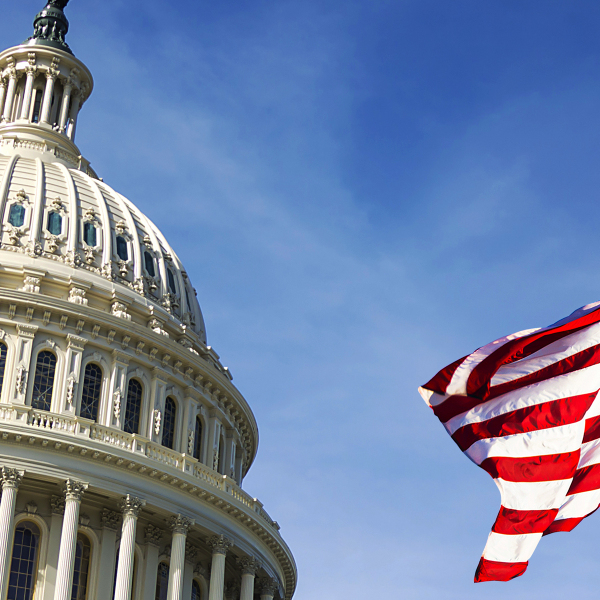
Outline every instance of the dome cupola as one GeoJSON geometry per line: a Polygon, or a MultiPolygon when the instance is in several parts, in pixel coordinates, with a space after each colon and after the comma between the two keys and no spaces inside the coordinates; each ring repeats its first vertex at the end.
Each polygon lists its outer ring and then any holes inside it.
{"type": "Polygon", "coordinates": [[[69,0],[50,0],[46,6],[36,17],[34,21],[34,35],[24,42],[29,45],[43,45],[63,50],[72,53],[65,39],[69,27],[69,23],[63,11],[69,0]]]}

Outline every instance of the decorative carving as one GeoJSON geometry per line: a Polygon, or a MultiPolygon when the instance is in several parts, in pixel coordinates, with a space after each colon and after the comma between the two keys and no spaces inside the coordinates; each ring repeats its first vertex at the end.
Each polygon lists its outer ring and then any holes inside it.
{"type": "Polygon", "coordinates": [[[36,515],[38,511],[38,507],[36,503],[31,501],[26,504],[25,508],[25,512],[30,515],[36,515]]]}
{"type": "Polygon", "coordinates": [[[84,247],[85,262],[89,265],[93,264],[95,260],[96,252],[95,248],[86,245],[85,249],[84,247]]]}
{"type": "Polygon", "coordinates": [[[145,235],[143,239],[143,242],[147,248],[151,249],[152,247],[152,241],[149,235],[145,235]]]}
{"type": "Polygon", "coordinates": [[[155,409],[153,413],[154,421],[154,429],[155,435],[159,435],[161,427],[161,411],[157,409],[155,409]]]}
{"type": "Polygon", "coordinates": [[[21,230],[11,225],[6,225],[6,229],[9,239],[9,243],[14,246],[18,246],[20,243],[20,239],[25,233],[21,230]]]}
{"type": "Polygon", "coordinates": [[[84,211],[84,221],[87,222],[92,222],[96,221],[96,215],[95,211],[91,206],[84,211]]]}
{"type": "Polygon", "coordinates": [[[100,329],[100,325],[94,325],[93,329],[92,330],[92,339],[94,339],[99,335],[100,329]]]}
{"type": "Polygon", "coordinates": [[[24,473],[12,468],[6,467],[2,467],[1,476],[1,481],[2,489],[11,488],[18,489],[22,479],[24,473]]]}
{"type": "Polygon", "coordinates": [[[157,347],[153,347],[155,348],[152,348],[149,354],[149,358],[151,362],[152,361],[154,360],[159,349],[157,347]]]}
{"type": "Polygon", "coordinates": [[[233,541],[223,535],[215,535],[208,539],[207,542],[212,551],[213,554],[219,554],[226,555],[228,550],[233,546],[233,541]]]}
{"type": "Polygon", "coordinates": [[[65,507],[65,496],[52,495],[50,503],[51,503],[51,510],[53,514],[63,514],[65,507]]]}
{"type": "Polygon", "coordinates": [[[188,445],[187,443],[188,454],[191,455],[193,454],[194,446],[194,442],[195,432],[193,429],[189,429],[188,432],[188,445]]]}
{"type": "Polygon", "coordinates": [[[166,368],[171,358],[171,355],[167,353],[168,354],[164,354],[162,360],[162,364],[163,368],[166,368]]]}
{"type": "Polygon", "coordinates": [[[64,262],[68,265],[73,267],[76,266],[80,266],[82,262],[80,257],[78,253],[77,252],[73,250],[69,250],[66,255],[64,259],[64,262]]]}
{"type": "Polygon", "coordinates": [[[194,520],[180,514],[167,518],[166,522],[169,528],[174,534],[177,533],[187,535],[188,529],[194,524],[194,520]]]}
{"type": "Polygon", "coordinates": [[[243,574],[250,574],[254,576],[261,567],[261,563],[253,556],[245,556],[237,559],[237,565],[241,570],[243,574]]]}
{"type": "Polygon", "coordinates": [[[176,296],[171,293],[167,293],[161,298],[160,303],[171,315],[179,306],[179,302],[176,296]]]}
{"type": "Polygon", "coordinates": [[[86,290],[81,288],[76,287],[72,287],[69,292],[68,301],[75,304],[86,306],[88,305],[88,300],[86,297],[86,290]]]}
{"type": "Polygon", "coordinates": [[[127,335],[126,335],[122,337],[121,346],[123,350],[124,350],[128,348],[129,343],[131,339],[131,337],[127,335]]]}
{"type": "Polygon", "coordinates": [[[115,419],[119,419],[121,411],[121,403],[122,393],[120,389],[121,388],[117,388],[113,395],[113,411],[115,419]]]}
{"type": "Polygon", "coordinates": [[[61,330],[65,329],[66,326],[68,321],[68,316],[64,315],[62,315],[60,320],[59,323],[59,327],[61,330]]]}
{"type": "Polygon", "coordinates": [[[79,518],[79,522],[81,526],[86,527],[88,526],[91,520],[90,516],[84,513],[85,514],[81,514],[79,518]]]}
{"type": "Polygon", "coordinates": [[[193,562],[196,558],[198,554],[198,550],[197,549],[190,541],[186,541],[185,548],[185,559],[189,562],[193,562]]]}
{"type": "Polygon", "coordinates": [[[218,469],[219,457],[219,453],[217,449],[213,449],[213,470],[217,471],[218,469]]]}
{"type": "Polygon", "coordinates": [[[48,241],[47,247],[49,252],[52,254],[56,253],[58,249],[60,242],[60,240],[58,236],[49,234],[45,236],[48,241]]]}
{"type": "Polygon", "coordinates": [[[124,220],[119,220],[115,225],[116,232],[120,235],[124,234],[127,227],[127,226],[124,220]]]}
{"type": "Polygon", "coordinates": [[[17,374],[15,387],[18,394],[22,394],[24,389],[25,384],[27,375],[27,371],[23,365],[20,365],[17,370],[17,374]]]}
{"type": "Polygon", "coordinates": [[[148,524],[145,530],[145,539],[146,543],[158,547],[164,532],[163,530],[151,524],[148,524]]]}
{"type": "Polygon", "coordinates": [[[210,576],[210,569],[200,563],[197,563],[194,569],[194,574],[198,575],[202,577],[207,581],[209,580],[210,576]]]}
{"type": "Polygon", "coordinates": [[[127,278],[128,274],[128,265],[127,261],[121,260],[120,259],[117,263],[118,265],[119,273],[122,278],[127,278]]]}
{"type": "Polygon", "coordinates": [[[275,593],[279,586],[277,580],[269,577],[264,577],[266,578],[261,578],[258,582],[258,588],[261,594],[273,597],[275,593]]]}
{"type": "Polygon", "coordinates": [[[43,321],[44,326],[46,326],[49,324],[51,316],[51,312],[49,311],[45,311],[44,313],[42,323],[43,321]]]}
{"type": "Polygon", "coordinates": [[[111,308],[111,313],[113,316],[127,320],[131,320],[131,315],[127,311],[127,307],[124,303],[118,302],[114,302],[111,308]]]}
{"type": "Polygon", "coordinates": [[[166,331],[162,328],[162,324],[158,319],[154,318],[151,318],[148,323],[148,327],[152,329],[155,333],[169,337],[169,335],[167,331],[166,331]]]}
{"type": "Polygon", "coordinates": [[[76,382],[75,378],[72,374],[67,380],[67,390],[66,397],[67,403],[71,408],[73,407],[74,393],[74,387],[76,382]]]}
{"type": "Polygon", "coordinates": [[[88,484],[83,482],[72,479],[67,479],[64,484],[65,500],[72,500],[81,501],[82,496],[84,492],[87,488],[88,484]]]}
{"type": "Polygon", "coordinates": [[[61,212],[63,209],[63,203],[62,199],[58,196],[52,200],[51,203],[51,208],[56,211],[61,212]]]}
{"type": "Polygon", "coordinates": [[[23,291],[25,292],[39,294],[40,290],[41,279],[37,277],[29,276],[24,277],[24,284],[23,291]]]}
{"type": "Polygon", "coordinates": [[[139,341],[136,346],[136,350],[135,351],[138,356],[141,354],[145,345],[145,342],[141,341],[139,341]]]}
{"type": "Polygon", "coordinates": [[[106,279],[110,281],[114,280],[114,276],[112,264],[108,262],[102,265],[101,270],[101,275],[106,279]]]}
{"type": "Polygon", "coordinates": [[[41,256],[43,251],[43,247],[39,241],[30,240],[25,248],[25,253],[29,256],[34,257],[41,256]]]}
{"type": "Polygon", "coordinates": [[[124,516],[132,516],[137,518],[142,508],[145,504],[145,501],[141,499],[128,494],[119,502],[119,507],[122,511],[124,516]]]}
{"type": "Polygon", "coordinates": [[[116,330],[114,330],[110,329],[107,335],[107,340],[109,344],[113,344],[112,343],[114,340],[116,334],[116,330]]]}
{"type": "Polygon", "coordinates": [[[104,508],[103,510],[101,519],[102,523],[102,527],[110,530],[117,531],[120,527],[121,513],[104,508]]]}

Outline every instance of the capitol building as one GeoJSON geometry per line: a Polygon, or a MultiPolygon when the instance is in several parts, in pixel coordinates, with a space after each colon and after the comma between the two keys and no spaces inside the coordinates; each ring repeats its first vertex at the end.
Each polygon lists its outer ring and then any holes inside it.
{"type": "Polygon", "coordinates": [[[32,38],[0,53],[0,486],[0,600],[291,600],[296,584],[296,563],[275,522],[260,502],[241,488],[256,455],[259,434],[253,412],[207,340],[203,318],[193,285],[181,261],[159,230],[133,203],[101,181],[75,143],[79,113],[94,89],[91,72],[73,54],[65,39],[69,26],[64,10],[68,0],[51,0],[35,18],[32,38]]]}

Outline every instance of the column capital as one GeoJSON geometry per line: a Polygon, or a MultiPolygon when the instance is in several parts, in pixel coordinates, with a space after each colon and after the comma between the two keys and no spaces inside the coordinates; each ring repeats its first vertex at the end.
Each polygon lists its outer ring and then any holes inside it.
{"type": "Polygon", "coordinates": [[[133,516],[137,518],[142,508],[146,503],[146,501],[128,494],[120,501],[119,506],[124,516],[133,516]]]}
{"type": "Polygon", "coordinates": [[[259,580],[258,584],[258,588],[261,594],[273,596],[278,588],[279,586],[277,580],[270,577],[266,577],[259,580]]]}
{"type": "Polygon", "coordinates": [[[226,555],[228,550],[233,546],[233,541],[223,535],[215,535],[208,539],[207,543],[212,550],[212,554],[219,554],[226,555]]]}
{"type": "Polygon", "coordinates": [[[188,529],[196,522],[194,520],[180,514],[166,519],[166,523],[173,533],[179,533],[187,536],[188,529]]]}
{"type": "Polygon", "coordinates": [[[257,571],[261,568],[261,564],[255,557],[251,556],[246,556],[237,559],[237,563],[238,567],[242,570],[242,574],[249,574],[255,576],[257,571]]]}
{"type": "Polygon", "coordinates": [[[63,488],[66,500],[72,500],[81,501],[84,491],[88,488],[88,484],[83,482],[72,479],[67,479],[64,484],[63,488]]]}
{"type": "Polygon", "coordinates": [[[1,476],[1,485],[2,489],[10,488],[17,489],[21,483],[24,472],[16,469],[11,468],[7,467],[2,467],[1,476]]]}
{"type": "Polygon", "coordinates": [[[158,547],[161,539],[163,535],[163,530],[149,523],[145,530],[145,539],[146,543],[154,546],[158,547]]]}
{"type": "Polygon", "coordinates": [[[102,527],[109,530],[118,531],[120,526],[121,514],[118,512],[114,511],[104,508],[101,517],[102,527]]]}

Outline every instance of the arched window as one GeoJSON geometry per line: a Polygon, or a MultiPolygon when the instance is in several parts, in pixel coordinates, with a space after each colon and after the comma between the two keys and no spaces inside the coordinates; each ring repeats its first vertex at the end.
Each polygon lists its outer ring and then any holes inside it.
{"type": "Polygon", "coordinates": [[[158,566],[156,586],[155,600],[167,600],[167,596],[169,573],[169,566],[166,562],[161,562],[158,566]]]}
{"type": "Polygon", "coordinates": [[[84,535],[80,533],[77,537],[74,568],[73,584],[71,600],[86,600],[90,568],[91,546],[89,539],[84,535]]]}
{"type": "Polygon", "coordinates": [[[131,434],[135,433],[139,433],[139,425],[142,403],[142,386],[140,382],[135,379],[130,379],[128,386],[124,426],[124,431],[131,434]]]}
{"type": "Polygon", "coordinates": [[[84,241],[88,246],[95,247],[97,243],[96,228],[93,223],[87,222],[84,225],[84,229],[83,233],[84,241]]]}
{"type": "Polygon", "coordinates": [[[128,251],[127,242],[123,236],[117,236],[116,241],[117,250],[117,254],[121,260],[128,261],[128,251]]]}
{"type": "Polygon", "coordinates": [[[38,526],[34,523],[27,521],[16,526],[13,547],[7,598],[9,600],[32,600],[36,580],[37,570],[38,551],[40,538],[40,532],[38,526]]]}
{"type": "Polygon", "coordinates": [[[102,371],[100,367],[93,363],[89,363],[85,368],[83,385],[81,403],[80,416],[87,419],[97,420],[102,384],[102,371]]]}
{"type": "Polygon", "coordinates": [[[145,251],[144,254],[144,260],[145,268],[147,272],[150,277],[155,277],[155,269],[154,260],[151,254],[147,251],[145,251]]]}
{"type": "Polygon", "coordinates": [[[191,600],[201,600],[202,598],[201,590],[199,585],[195,579],[192,583],[192,585],[191,600]]]}
{"type": "Polygon", "coordinates": [[[33,408],[48,411],[50,411],[56,366],[56,358],[54,354],[48,351],[43,351],[38,354],[33,389],[32,400],[31,404],[33,408]]]}
{"type": "Polygon", "coordinates": [[[193,456],[198,460],[201,460],[202,446],[202,422],[200,416],[197,416],[195,425],[194,446],[194,452],[193,456]]]}
{"type": "Polygon", "coordinates": [[[175,401],[171,397],[167,397],[165,404],[164,418],[163,425],[162,445],[172,449],[174,444],[176,420],[176,412],[177,410],[175,401]]]}
{"type": "Polygon", "coordinates": [[[62,217],[59,213],[55,212],[49,212],[48,217],[47,228],[50,234],[55,235],[60,235],[62,231],[62,217]]]}
{"type": "Polygon", "coordinates": [[[177,293],[176,291],[176,287],[174,275],[171,269],[167,269],[168,283],[169,288],[170,292],[171,293],[175,295],[177,293]]]}
{"type": "Polygon", "coordinates": [[[15,227],[20,227],[24,224],[25,212],[25,208],[20,204],[13,204],[10,209],[9,214],[8,222],[15,227]]]}
{"type": "Polygon", "coordinates": [[[34,91],[35,96],[34,97],[32,116],[32,123],[38,123],[39,121],[41,110],[41,106],[43,94],[43,90],[39,89],[34,91]]]}

